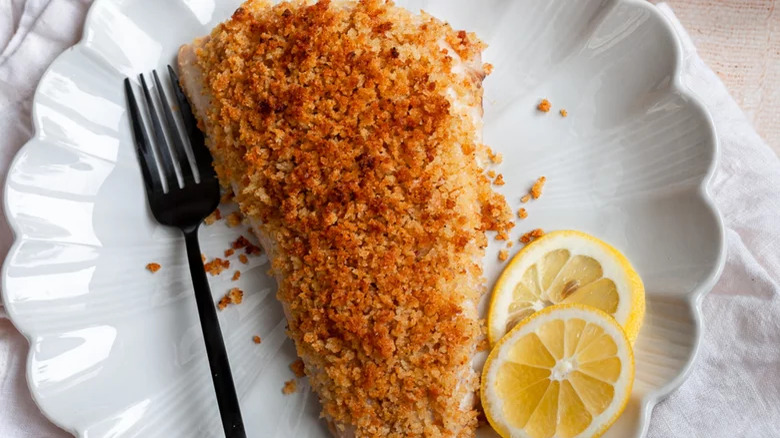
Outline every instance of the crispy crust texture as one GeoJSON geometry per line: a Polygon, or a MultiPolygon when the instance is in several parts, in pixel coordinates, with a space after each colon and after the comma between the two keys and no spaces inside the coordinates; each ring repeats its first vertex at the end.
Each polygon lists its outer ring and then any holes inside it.
{"type": "Polygon", "coordinates": [[[278,296],[288,312],[289,333],[306,365],[308,376],[322,403],[323,413],[337,432],[365,436],[473,436],[478,414],[470,398],[479,385],[470,364],[482,334],[475,307],[483,289],[481,261],[487,241],[486,230],[508,231],[512,215],[503,197],[492,191],[480,165],[488,149],[479,143],[483,72],[480,57],[483,46],[472,33],[460,32],[429,16],[412,14],[385,1],[286,3],[249,0],[228,21],[216,27],[195,52],[210,110],[203,119],[220,181],[236,189],[236,201],[266,242],[274,242],[269,254],[279,283],[278,296]]]}

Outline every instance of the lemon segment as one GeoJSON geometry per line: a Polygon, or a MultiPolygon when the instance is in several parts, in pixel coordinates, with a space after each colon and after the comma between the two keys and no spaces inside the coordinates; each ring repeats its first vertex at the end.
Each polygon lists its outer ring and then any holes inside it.
{"type": "Polygon", "coordinates": [[[494,286],[488,316],[488,338],[493,345],[515,325],[542,309],[552,305],[564,303],[578,303],[599,309],[614,317],[624,329],[631,343],[635,341],[642,323],[645,311],[645,295],[642,281],[625,256],[603,241],[579,231],[566,230],[548,233],[525,247],[509,262],[494,286]]]}
{"type": "Polygon", "coordinates": [[[600,436],[618,417],[625,407],[631,393],[634,375],[634,359],[631,345],[622,329],[612,317],[602,311],[579,304],[563,304],[547,307],[521,322],[499,341],[488,357],[483,370],[481,392],[482,404],[489,422],[502,437],[537,438],[563,437],[568,438],[592,438],[600,436]]]}

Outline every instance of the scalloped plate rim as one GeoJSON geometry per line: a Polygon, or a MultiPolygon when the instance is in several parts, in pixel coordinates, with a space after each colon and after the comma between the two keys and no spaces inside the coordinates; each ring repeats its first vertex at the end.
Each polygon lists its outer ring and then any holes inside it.
{"type": "MultiPolygon", "coordinates": [[[[669,89],[678,92],[700,111],[705,120],[712,139],[710,146],[713,152],[708,168],[698,187],[698,194],[714,218],[719,232],[718,239],[718,256],[707,277],[686,297],[686,301],[692,312],[695,325],[693,348],[690,356],[676,377],[663,386],[650,392],[643,398],[640,410],[638,437],[644,436],[648,430],[651,413],[656,404],[666,398],[688,378],[701,346],[701,337],[704,329],[701,307],[704,296],[712,290],[721,275],[726,262],[725,228],[722,216],[711,196],[709,186],[720,160],[720,143],[711,114],[699,99],[682,81],[682,43],[671,22],[653,5],[643,0],[614,0],[614,3],[626,3],[648,10],[654,18],[661,22],[674,43],[674,60],[673,83],[669,89]]],[[[92,17],[99,5],[115,0],[95,0],[87,12],[80,40],[59,54],[44,71],[33,95],[32,110],[33,135],[16,153],[9,166],[8,176],[26,150],[33,143],[42,139],[37,115],[41,85],[64,56],[83,44],[92,25],[92,17]]],[[[9,306],[6,296],[2,291],[6,290],[7,272],[9,268],[8,261],[16,255],[21,244],[25,239],[19,237],[18,224],[9,214],[8,193],[9,187],[7,177],[3,187],[3,212],[13,236],[13,242],[0,270],[0,295],[9,319],[15,326],[13,306],[9,306]]],[[[85,432],[50,414],[39,399],[39,395],[30,382],[32,371],[33,350],[29,350],[26,358],[25,375],[27,386],[36,405],[46,418],[60,428],[77,436],[83,436],[85,432]]],[[[20,330],[30,346],[35,333],[20,330]]]]}

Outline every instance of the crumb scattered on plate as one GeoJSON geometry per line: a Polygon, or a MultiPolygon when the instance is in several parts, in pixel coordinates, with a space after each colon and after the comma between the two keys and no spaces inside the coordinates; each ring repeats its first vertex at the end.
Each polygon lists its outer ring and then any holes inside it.
{"type": "Polygon", "coordinates": [[[234,254],[234,249],[230,248],[232,249],[229,249],[225,250],[224,255],[226,257],[228,257],[234,254]]]}
{"type": "Polygon", "coordinates": [[[559,112],[562,117],[567,117],[568,113],[566,109],[561,109],[559,112]]]}
{"type": "Polygon", "coordinates": [[[542,229],[535,229],[533,230],[528,232],[521,236],[520,241],[522,243],[527,244],[540,237],[544,235],[544,233],[542,229]]]}
{"type": "Polygon", "coordinates": [[[211,225],[216,222],[216,221],[221,219],[221,213],[219,209],[220,208],[217,208],[203,220],[206,225],[211,225]]]}
{"type": "Polygon", "coordinates": [[[260,336],[256,335],[252,337],[252,339],[255,344],[260,344],[262,341],[260,336]]]}
{"type": "Polygon", "coordinates": [[[247,264],[248,262],[248,257],[244,254],[240,254],[239,257],[239,261],[243,264],[247,264]]]}
{"type": "Polygon", "coordinates": [[[534,199],[538,199],[542,194],[542,190],[544,185],[546,181],[546,177],[545,176],[541,176],[535,183],[532,187],[530,193],[533,198],[534,199]]]}
{"type": "Polygon", "coordinates": [[[520,208],[518,211],[518,216],[520,219],[524,219],[528,217],[528,214],[526,209],[524,208],[520,208]]]}
{"type": "Polygon", "coordinates": [[[231,191],[226,191],[226,192],[222,194],[220,201],[221,203],[225,203],[230,201],[233,199],[234,195],[235,194],[231,191]]]}
{"type": "Polygon", "coordinates": [[[526,203],[530,201],[531,197],[531,195],[530,194],[526,194],[520,199],[522,203],[526,203]]]}
{"type": "Polygon", "coordinates": [[[504,260],[505,262],[508,258],[508,251],[505,249],[503,249],[499,251],[498,255],[498,259],[503,262],[504,260]]]}
{"type": "Polygon", "coordinates": [[[152,262],[154,263],[149,263],[146,265],[146,269],[153,273],[154,273],[161,269],[161,265],[158,263],[156,263],[152,262]]]}
{"type": "Polygon", "coordinates": [[[243,291],[238,288],[231,288],[228,292],[224,297],[219,300],[218,306],[219,310],[222,310],[231,304],[240,304],[243,300],[243,291]]]}
{"type": "Polygon", "coordinates": [[[499,186],[503,186],[505,183],[504,179],[502,174],[498,174],[495,179],[494,181],[494,185],[499,186]]]}
{"type": "Polygon", "coordinates": [[[496,172],[494,170],[490,170],[487,172],[487,176],[490,178],[495,178],[496,176],[496,172]]]}
{"type": "Polygon", "coordinates": [[[241,272],[237,270],[238,271],[235,271],[232,277],[232,281],[236,281],[240,278],[241,272]]]}
{"type": "Polygon", "coordinates": [[[221,272],[230,267],[230,263],[229,260],[224,260],[220,258],[216,258],[211,261],[204,264],[204,268],[207,272],[213,276],[219,275],[221,272]]]}
{"type": "Polygon", "coordinates": [[[546,99],[542,99],[538,105],[537,104],[537,109],[542,112],[549,112],[551,108],[551,103],[546,99]]]}
{"type": "Polygon", "coordinates": [[[295,392],[297,388],[297,384],[295,380],[293,378],[292,380],[286,381],[282,390],[283,394],[287,395],[291,394],[295,392]]]}

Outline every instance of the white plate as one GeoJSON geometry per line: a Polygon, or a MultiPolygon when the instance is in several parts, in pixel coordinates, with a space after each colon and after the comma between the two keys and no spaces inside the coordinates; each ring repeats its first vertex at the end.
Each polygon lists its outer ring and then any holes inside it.
{"type": "MultiPolygon", "coordinates": [[[[40,82],[33,108],[36,134],[17,156],[6,182],[5,209],[17,239],[3,267],[4,302],[13,321],[31,343],[27,374],[33,395],[45,415],[65,429],[83,437],[175,437],[220,436],[220,426],[179,233],[156,224],[148,210],[129,130],[121,79],[172,63],[177,46],[209,31],[238,5],[237,0],[98,0],[89,13],[82,41],[57,59],[40,82]],[[153,276],[143,269],[150,260],[160,262],[164,269],[153,276]]],[[[527,206],[531,216],[517,225],[513,237],[538,226],[547,229],[576,228],[596,235],[624,250],[645,280],[648,298],[647,316],[636,347],[636,381],[629,408],[605,437],[642,436],[654,405],[682,382],[696,353],[701,333],[700,300],[716,281],[724,260],[723,225],[705,189],[716,160],[716,142],[709,115],[680,85],[681,50],[670,26],[651,5],[639,0],[490,0],[398,1],[413,10],[422,8],[458,27],[476,31],[490,46],[484,57],[496,67],[485,83],[485,141],[503,154],[506,185],[500,188],[515,209],[532,182],[541,174],[549,177],[543,197],[527,206]],[[544,96],[553,103],[554,111],[543,115],[534,106],[544,96]],[[562,107],[570,112],[566,119],[556,113],[562,107]]],[[[315,397],[307,390],[283,397],[281,385],[293,376],[286,366],[295,358],[264,258],[254,258],[250,269],[243,267],[240,285],[246,292],[244,304],[224,310],[220,315],[250,437],[326,436],[315,397]],[[264,339],[260,346],[251,341],[256,333],[264,339]]],[[[237,232],[220,224],[202,229],[204,251],[211,257],[220,255],[237,232]]],[[[489,283],[501,269],[493,244],[484,262],[489,283]]],[[[215,299],[231,287],[231,271],[211,281],[215,299]]]]}

